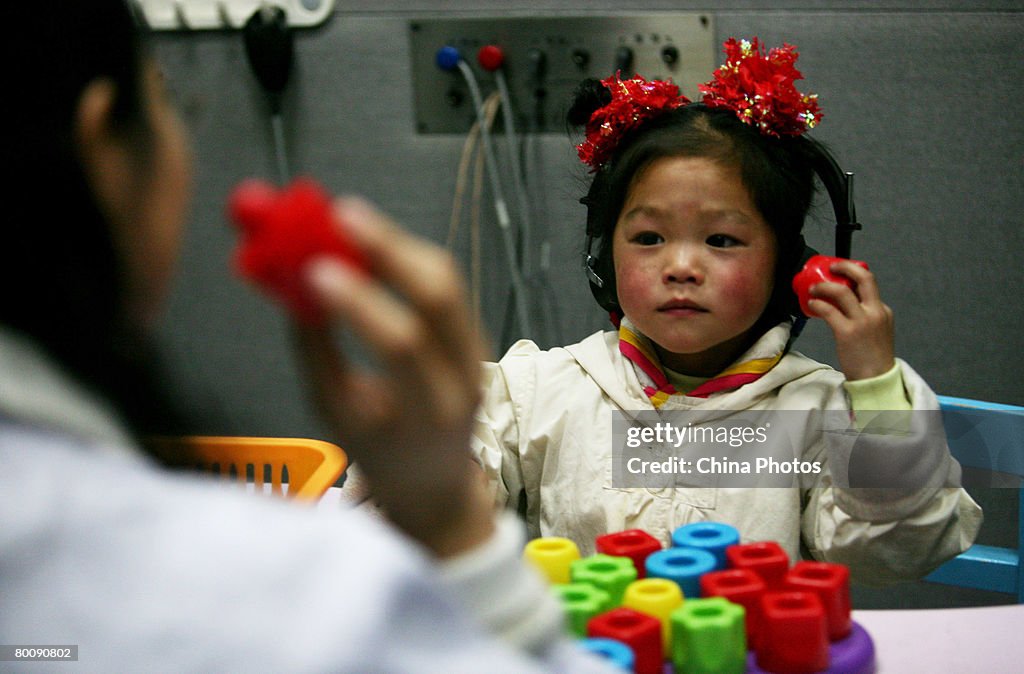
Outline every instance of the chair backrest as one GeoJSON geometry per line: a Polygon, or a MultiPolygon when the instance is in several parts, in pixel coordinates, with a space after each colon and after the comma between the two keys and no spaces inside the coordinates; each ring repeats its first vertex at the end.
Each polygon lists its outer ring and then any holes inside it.
{"type": "MultiPolygon", "coordinates": [[[[951,454],[964,466],[1011,475],[1024,479],[1024,407],[942,396],[938,396],[951,454]]],[[[1016,548],[1007,548],[976,544],[929,575],[926,580],[946,584],[1013,594],[1019,603],[1024,603],[1024,571],[1021,566],[1021,560],[1024,555],[1024,483],[1018,482],[1018,535],[1016,548]]]]}
{"type": "Polygon", "coordinates": [[[253,482],[258,489],[269,483],[272,493],[300,499],[318,500],[339,478],[347,466],[347,456],[341,448],[331,443],[319,440],[295,438],[242,437],[220,436],[188,436],[176,440],[186,444],[199,460],[199,469],[243,482],[253,482]]]}

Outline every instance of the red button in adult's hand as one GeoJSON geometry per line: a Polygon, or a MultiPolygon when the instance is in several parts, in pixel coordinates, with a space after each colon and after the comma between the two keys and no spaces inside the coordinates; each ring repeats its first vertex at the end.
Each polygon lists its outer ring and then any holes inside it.
{"type": "Polygon", "coordinates": [[[228,215],[239,229],[241,236],[235,256],[235,267],[240,274],[286,305],[299,320],[309,324],[318,324],[324,321],[323,312],[308,288],[303,277],[304,266],[316,256],[333,256],[362,271],[368,271],[368,264],[363,254],[345,234],[345,230],[334,216],[330,197],[319,185],[307,178],[299,178],[282,190],[260,181],[244,181],[229,196],[228,215]]]}
{"type": "MultiPolygon", "coordinates": [[[[832,282],[841,284],[852,288],[853,284],[849,278],[832,272],[829,267],[834,263],[842,261],[844,258],[821,255],[815,255],[808,260],[801,271],[794,276],[792,283],[792,287],[798,298],[802,312],[808,316],[814,316],[808,305],[811,288],[821,282],[832,282]]],[[[869,268],[866,262],[856,260],[849,260],[867,269],[869,268]]]]}

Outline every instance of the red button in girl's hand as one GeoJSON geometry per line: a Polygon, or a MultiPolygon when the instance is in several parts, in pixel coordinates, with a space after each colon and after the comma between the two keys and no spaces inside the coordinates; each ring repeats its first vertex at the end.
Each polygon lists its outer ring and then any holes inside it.
{"type": "Polygon", "coordinates": [[[285,303],[298,319],[308,324],[320,324],[324,318],[321,309],[307,287],[302,275],[303,268],[312,258],[323,255],[334,256],[363,271],[368,271],[368,264],[363,254],[345,235],[344,230],[335,219],[328,194],[312,180],[299,177],[282,191],[262,181],[250,180],[239,184],[229,197],[228,214],[240,230],[241,237],[234,260],[237,271],[272,296],[285,303]]]}
{"type": "MultiPolygon", "coordinates": [[[[813,316],[808,306],[811,288],[821,282],[832,282],[841,284],[852,288],[853,284],[849,278],[830,271],[830,265],[843,260],[843,258],[820,255],[815,255],[808,260],[801,271],[793,278],[792,287],[798,298],[802,312],[808,316],[813,316]]],[[[869,268],[866,262],[856,260],[849,260],[867,269],[869,268]]]]}

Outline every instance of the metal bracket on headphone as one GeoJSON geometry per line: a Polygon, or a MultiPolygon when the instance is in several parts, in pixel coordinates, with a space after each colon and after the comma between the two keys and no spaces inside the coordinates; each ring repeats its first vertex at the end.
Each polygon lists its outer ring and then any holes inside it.
{"type": "Polygon", "coordinates": [[[586,242],[586,250],[583,255],[584,267],[585,271],[590,282],[600,288],[604,288],[604,280],[596,273],[595,268],[598,259],[591,254],[592,243],[595,236],[588,234],[586,242]]]}

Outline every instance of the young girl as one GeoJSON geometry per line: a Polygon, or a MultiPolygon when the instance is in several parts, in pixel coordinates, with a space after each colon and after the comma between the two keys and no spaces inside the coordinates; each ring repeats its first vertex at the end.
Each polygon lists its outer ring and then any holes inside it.
{"type": "Polygon", "coordinates": [[[667,543],[674,528],[695,521],[720,521],[737,527],[744,541],[777,540],[794,560],[802,554],[849,565],[854,577],[876,583],[919,577],[970,545],[980,524],[981,510],[959,486],[959,467],[948,453],[937,412],[921,414],[923,421],[891,447],[893,438],[857,437],[860,452],[886,441],[893,471],[916,476],[911,489],[847,489],[848,434],[829,434],[809,423],[796,439],[796,459],[823,466],[811,485],[788,488],[682,488],[625,488],[613,478],[613,413],[686,414],[680,425],[730,419],[741,412],[840,411],[862,428],[868,410],[939,410],[934,393],[904,361],[894,358],[892,312],[881,300],[873,273],[848,260],[830,266],[853,284],[821,283],[813,287],[810,310],[827,322],[835,337],[841,372],[791,350],[796,301],[789,284],[805,251],[800,232],[813,195],[814,166],[822,150],[802,134],[820,118],[815,97],[796,92],[795,50],[789,46],[765,54],[756,41],[727,41],[728,61],[703,88],[703,103],[689,103],[671,83],[618,78],[583,83],[569,121],[587,126],[586,140],[577,149],[596,174],[587,197],[588,271],[595,296],[617,323],[618,331],[597,333],[574,345],[542,352],[530,341],[521,341],[487,371],[487,387],[473,442],[499,502],[524,512],[530,534],[568,536],[589,553],[598,534],[639,527],[667,543]]]}

